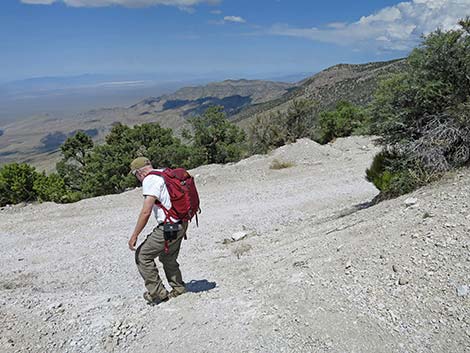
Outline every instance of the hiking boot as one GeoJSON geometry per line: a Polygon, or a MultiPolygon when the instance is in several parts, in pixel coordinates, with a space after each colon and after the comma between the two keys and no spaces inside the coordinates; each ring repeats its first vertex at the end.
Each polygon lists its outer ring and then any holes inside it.
{"type": "Polygon", "coordinates": [[[180,295],[186,293],[186,289],[185,289],[182,291],[177,291],[174,289],[169,293],[168,298],[175,298],[180,295]]]}
{"type": "Polygon", "coordinates": [[[158,298],[160,297],[155,298],[151,296],[149,292],[145,292],[143,295],[143,297],[147,302],[150,305],[157,305],[163,302],[164,302],[168,301],[169,297],[169,295],[164,298],[158,298]]]}

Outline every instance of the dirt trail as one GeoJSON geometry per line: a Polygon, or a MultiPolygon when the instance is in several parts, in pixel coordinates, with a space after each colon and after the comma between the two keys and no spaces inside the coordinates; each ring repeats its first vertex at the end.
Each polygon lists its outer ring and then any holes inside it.
{"type": "Polygon", "coordinates": [[[191,226],[179,258],[183,275],[193,291],[156,307],[146,306],[141,297],[144,288],[127,245],[142,201],[140,189],[117,195],[96,198],[69,205],[44,204],[5,208],[0,213],[0,235],[3,245],[0,262],[0,352],[426,352],[464,352],[470,350],[470,277],[470,212],[468,201],[470,174],[466,171],[410,195],[359,211],[354,206],[370,200],[378,193],[364,178],[364,171],[377,151],[369,139],[356,137],[338,140],[332,145],[322,146],[305,139],[279,149],[267,156],[254,156],[237,164],[204,166],[193,171],[200,191],[203,211],[199,228],[191,226]],[[294,162],[294,167],[278,170],[269,169],[272,159],[294,162]],[[243,240],[231,241],[232,236],[243,236],[243,240]]]}

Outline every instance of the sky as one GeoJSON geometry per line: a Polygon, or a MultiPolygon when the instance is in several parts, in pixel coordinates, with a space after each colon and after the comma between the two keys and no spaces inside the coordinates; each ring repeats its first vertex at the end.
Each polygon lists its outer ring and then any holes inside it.
{"type": "Polygon", "coordinates": [[[388,0],[363,1],[339,0],[320,1],[306,0],[0,0],[0,82],[43,76],[69,76],[89,73],[112,74],[161,73],[182,77],[187,74],[202,75],[217,73],[229,77],[280,76],[304,72],[314,72],[339,63],[360,63],[404,57],[419,43],[421,35],[429,33],[437,28],[449,29],[455,27],[458,19],[470,14],[470,0],[413,0],[404,2],[388,0]]]}

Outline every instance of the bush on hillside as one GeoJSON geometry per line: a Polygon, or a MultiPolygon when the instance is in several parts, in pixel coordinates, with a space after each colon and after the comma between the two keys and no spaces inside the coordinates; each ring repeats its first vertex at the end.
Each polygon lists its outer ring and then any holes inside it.
{"type": "Polygon", "coordinates": [[[60,147],[64,160],[68,161],[72,159],[81,167],[85,166],[86,160],[90,150],[94,147],[94,143],[90,137],[82,131],[78,131],[71,137],[67,138],[65,142],[60,147]]]}
{"type": "Polygon", "coordinates": [[[34,201],[38,198],[33,188],[36,179],[38,174],[35,168],[24,163],[11,163],[3,166],[0,170],[0,206],[3,206],[7,204],[16,204],[22,202],[34,201]]]}
{"type": "Polygon", "coordinates": [[[400,156],[388,151],[383,151],[375,156],[370,168],[366,170],[366,179],[374,184],[381,192],[377,199],[380,200],[387,198],[396,197],[404,193],[410,192],[424,184],[420,179],[412,170],[419,170],[418,166],[409,165],[409,161],[403,160],[400,156]]]}
{"type": "Polygon", "coordinates": [[[421,45],[412,52],[407,60],[407,72],[393,76],[381,83],[371,107],[371,116],[372,132],[381,136],[381,142],[386,148],[388,152],[375,161],[373,181],[385,196],[394,196],[404,193],[438,178],[447,171],[467,165],[470,161],[470,55],[470,17],[460,22],[460,29],[446,31],[438,30],[425,37],[421,45]],[[397,182],[388,173],[393,176],[400,175],[397,182]],[[412,179],[412,183],[402,181],[412,179]],[[383,181],[389,179],[393,180],[389,182],[383,181]]]}
{"type": "Polygon", "coordinates": [[[189,147],[182,144],[178,138],[174,137],[171,129],[166,129],[155,123],[148,123],[131,127],[121,124],[114,125],[110,133],[106,136],[105,144],[94,146],[89,137],[79,132],[74,136],[69,138],[62,147],[63,159],[57,165],[57,169],[70,189],[82,193],[83,197],[91,197],[122,192],[129,187],[134,187],[138,184],[135,178],[129,174],[129,163],[138,156],[145,156],[149,158],[155,167],[161,166],[170,167],[182,166],[188,168],[197,165],[192,159],[193,153],[189,147]]]}
{"type": "Polygon", "coordinates": [[[295,141],[300,138],[312,136],[312,127],[314,126],[316,117],[315,109],[316,105],[311,101],[303,99],[294,100],[288,108],[286,112],[280,112],[278,111],[267,116],[257,116],[255,121],[249,128],[249,149],[252,154],[265,153],[276,148],[295,141]]]}
{"type": "Polygon", "coordinates": [[[368,134],[368,117],[364,109],[347,102],[339,102],[334,110],[324,112],[320,113],[317,125],[316,124],[314,138],[319,143],[324,144],[329,142],[336,138],[362,134],[368,134]]]}
{"type": "Polygon", "coordinates": [[[312,132],[311,130],[314,125],[316,116],[315,110],[316,106],[312,101],[304,99],[297,100],[294,100],[287,110],[281,122],[284,124],[286,137],[286,143],[294,143],[297,139],[305,137],[310,137],[312,132]]]}
{"type": "Polygon", "coordinates": [[[33,189],[36,194],[37,200],[42,201],[63,202],[67,202],[72,201],[65,185],[65,182],[63,178],[61,178],[59,174],[55,173],[48,175],[45,173],[38,173],[35,180],[34,179],[33,189]]]}
{"type": "Polygon", "coordinates": [[[104,144],[95,145],[90,137],[81,131],[68,138],[61,147],[62,159],[56,166],[57,172],[48,176],[44,173],[38,173],[35,168],[26,164],[13,163],[0,168],[0,205],[32,201],[74,202],[82,198],[119,193],[130,187],[136,187],[138,183],[134,176],[129,175],[129,166],[131,161],[138,156],[147,156],[155,167],[183,167],[189,169],[205,163],[224,163],[238,161],[246,154],[246,139],[244,131],[228,121],[220,106],[208,109],[204,115],[191,120],[194,133],[192,145],[183,144],[180,139],[175,137],[171,129],[166,129],[155,123],[144,124],[131,127],[120,124],[114,125],[111,131],[106,137],[104,144]]]}
{"type": "Polygon", "coordinates": [[[228,120],[221,106],[212,106],[201,116],[190,118],[190,122],[193,132],[185,131],[184,136],[192,142],[192,149],[194,160],[197,165],[206,164],[235,162],[246,156],[247,151],[246,144],[246,135],[243,130],[228,120]]]}
{"type": "Polygon", "coordinates": [[[263,154],[267,153],[271,150],[284,145],[286,140],[285,136],[284,129],[281,125],[282,116],[280,112],[277,112],[268,116],[262,115],[258,115],[255,120],[249,128],[249,150],[251,154],[263,154]]]}
{"type": "Polygon", "coordinates": [[[92,139],[82,131],[78,131],[76,134],[66,139],[66,140],[60,148],[63,158],[56,165],[56,169],[61,178],[64,180],[68,188],[77,192],[81,190],[81,186],[84,181],[84,175],[83,171],[86,166],[87,160],[94,146],[92,139]]]}
{"type": "Polygon", "coordinates": [[[15,204],[23,202],[43,201],[64,202],[69,202],[78,201],[79,197],[75,194],[66,188],[64,180],[56,173],[48,175],[37,172],[35,168],[25,163],[11,163],[3,166],[0,170],[0,206],[4,206],[8,204],[15,204]]]}

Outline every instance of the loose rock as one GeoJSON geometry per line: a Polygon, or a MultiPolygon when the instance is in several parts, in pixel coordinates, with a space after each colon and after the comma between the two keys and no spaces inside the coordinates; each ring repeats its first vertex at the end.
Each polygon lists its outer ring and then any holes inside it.
{"type": "Polygon", "coordinates": [[[239,241],[247,237],[248,233],[243,231],[239,231],[239,232],[234,233],[231,237],[234,242],[239,241]]]}
{"type": "Polygon", "coordinates": [[[408,284],[410,282],[409,278],[405,277],[401,277],[399,280],[398,284],[402,286],[408,284]]]}
{"type": "Polygon", "coordinates": [[[409,207],[415,205],[418,201],[418,199],[413,197],[409,197],[411,198],[407,198],[404,202],[405,206],[409,207]]]}
{"type": "Polygon", "coordinates": [[[469,292],[469,286],[465,285],[460,285],[462,286],[458,286],[456,290],[458,296],[461,297],[467,296],[469,292]]]}

